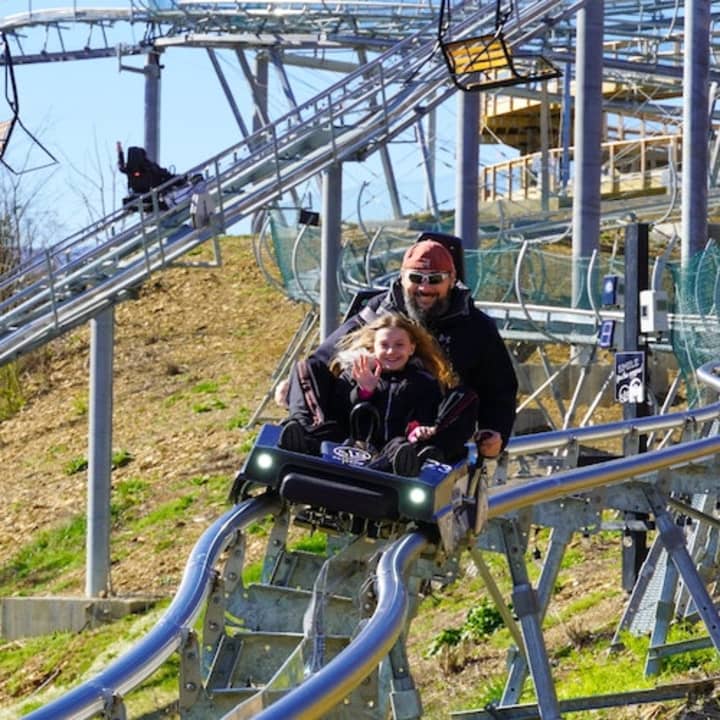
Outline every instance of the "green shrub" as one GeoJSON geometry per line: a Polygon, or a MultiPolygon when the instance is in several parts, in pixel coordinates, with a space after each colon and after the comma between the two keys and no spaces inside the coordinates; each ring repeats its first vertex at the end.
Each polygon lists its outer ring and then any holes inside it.
{"type": "Polygon", "coordinates": [[[439,656],[441,665],[444,672],[458,672],[462,670],[465,664],[468,647],[489,636],[497,629],[504,626],[504,622],[498,610],[487,598],[483,598],[479,605],[475,605],[468,610],[465,621],[460,628],[445,628],[432,639],[426,653],[428,657],[439,656]]]}
{"type": "Polygon", "coordinates": [[[458,646],[462,640],[463,636],[462,628],[445,628],[433,638],[427,652],[427,657],[433,657],[440,653],[444,648],[458,646]]]}
{"type": "Polygon", "coordinates": [[[111,464],[112,468],[114,469],[125,466],[134,459],[134,456],[129,452],[125,450],[119,450],[112,453],[111,464]]]}
{"type": "Polygon", "coordinates": [[[490,602],[487,598],[483,598],[480,604],[472,607],[468,611],[466,620],[463,629],[465,636],[474,640],[481,639],[492,634],[497,629],[504,626],[504,620],[495,605],[490,602]]]}
{"type": "Polygon", "coordinates": [[[64,465],[64,471],[66,475],[72,475],[87,470],[88,466],[88,461],[86,457],[82,456],[78,456],[73,458],[64,465]]]}
{"type": "Polygon", "coordinates": [[[24,399],[20,382],[18,368],[16,363],[11,363],[0,367],[0,421],[8,419],[13,416],[21,409],[24,404],[24,399]]]}

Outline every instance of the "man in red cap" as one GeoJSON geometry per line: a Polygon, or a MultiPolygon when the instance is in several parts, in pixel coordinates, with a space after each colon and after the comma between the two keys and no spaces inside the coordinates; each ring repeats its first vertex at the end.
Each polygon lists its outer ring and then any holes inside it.
{"type": "Polygon", "coordinates": [[[340,326],[307,358],[298,362],[292,374],[288,399],[290,418],[300,419],[305,427],[324,423],[323,410],[332,380],[327,367],[339,338],[385,313],[403,313],[420,323],[434,336],[448,357],[462,385],[459,391],[449,395],[439,415],[446,431],[468,439],[474,435],[478,440],[478,449],[481,455],[492,458],[499,454],[509,439],[514,424],[518,384],[508,352],[493,320],[477,308],[468,288],[457,280],[452,254],[441,242],[423,238],[405,252],[399,276],[386,292],[371,298],[363,309],[340,326]]]}
{"type": "Polygon", "coordinates": [[[456,282],[456,274],[452,256],[445,246],[434,240],[423,240],[412,245],[405,253],[401,268],[401,278],[407,314],[423,324],[433,317],[442,315],[449,310],[451,291],[456,282]]]}

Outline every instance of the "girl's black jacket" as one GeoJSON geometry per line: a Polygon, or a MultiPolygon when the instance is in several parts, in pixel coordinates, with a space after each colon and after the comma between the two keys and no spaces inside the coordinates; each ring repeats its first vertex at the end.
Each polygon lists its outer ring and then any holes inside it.
{"type": "Polygon", "coordinates": [[[422,425],[435,425],[438,408],[442,399],[442,392],[439,384],[432,374],[426,371],[417,360],[411,359],[403,370],[395,372],[383,372],[377,387],[368,398],[362,398],[358,384],[352,379],[350,370],[344,370],[338,378],[334,389],[335,397],[335,406],[341,417],[349,417],[352,408],[361,402],[366,402],[377,410],[379,419],[379,426],[371,439],[372,444],[379,449],[393,438],[407,435],[408,425],[412,422],[422,425]]]}

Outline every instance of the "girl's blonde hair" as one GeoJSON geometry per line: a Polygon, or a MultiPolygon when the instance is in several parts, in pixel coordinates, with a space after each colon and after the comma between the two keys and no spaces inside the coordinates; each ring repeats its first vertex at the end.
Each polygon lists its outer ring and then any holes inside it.
{"type": "Polygon", "coordinates": [[[373,353],[375,335],[378,330],[388,328],[397,328],[406,332],[415,346],[414,356],[420,360],[425,369],[435,377],[444,389],[454,387],[458,381],[449,361],[433,336],[418,323],[404,315],[389,313],[382,316],[341,338],[337,346],[336,352],[330,364],[331,371],[336,374],[342,372],[344,364],[340,356],[350,357],[361,352],[373,353]]]}

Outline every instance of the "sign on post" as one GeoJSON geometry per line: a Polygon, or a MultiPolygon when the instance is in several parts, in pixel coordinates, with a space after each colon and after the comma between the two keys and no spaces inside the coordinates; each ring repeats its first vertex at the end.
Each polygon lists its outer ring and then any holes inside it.
{"type": "Polygon", "coordinates": [[[621,403],[643,403],[645,399],[645,353],[641,351],[633,351],[631,352],[618,352],[615,356],[615,399],[621,403]]]}

